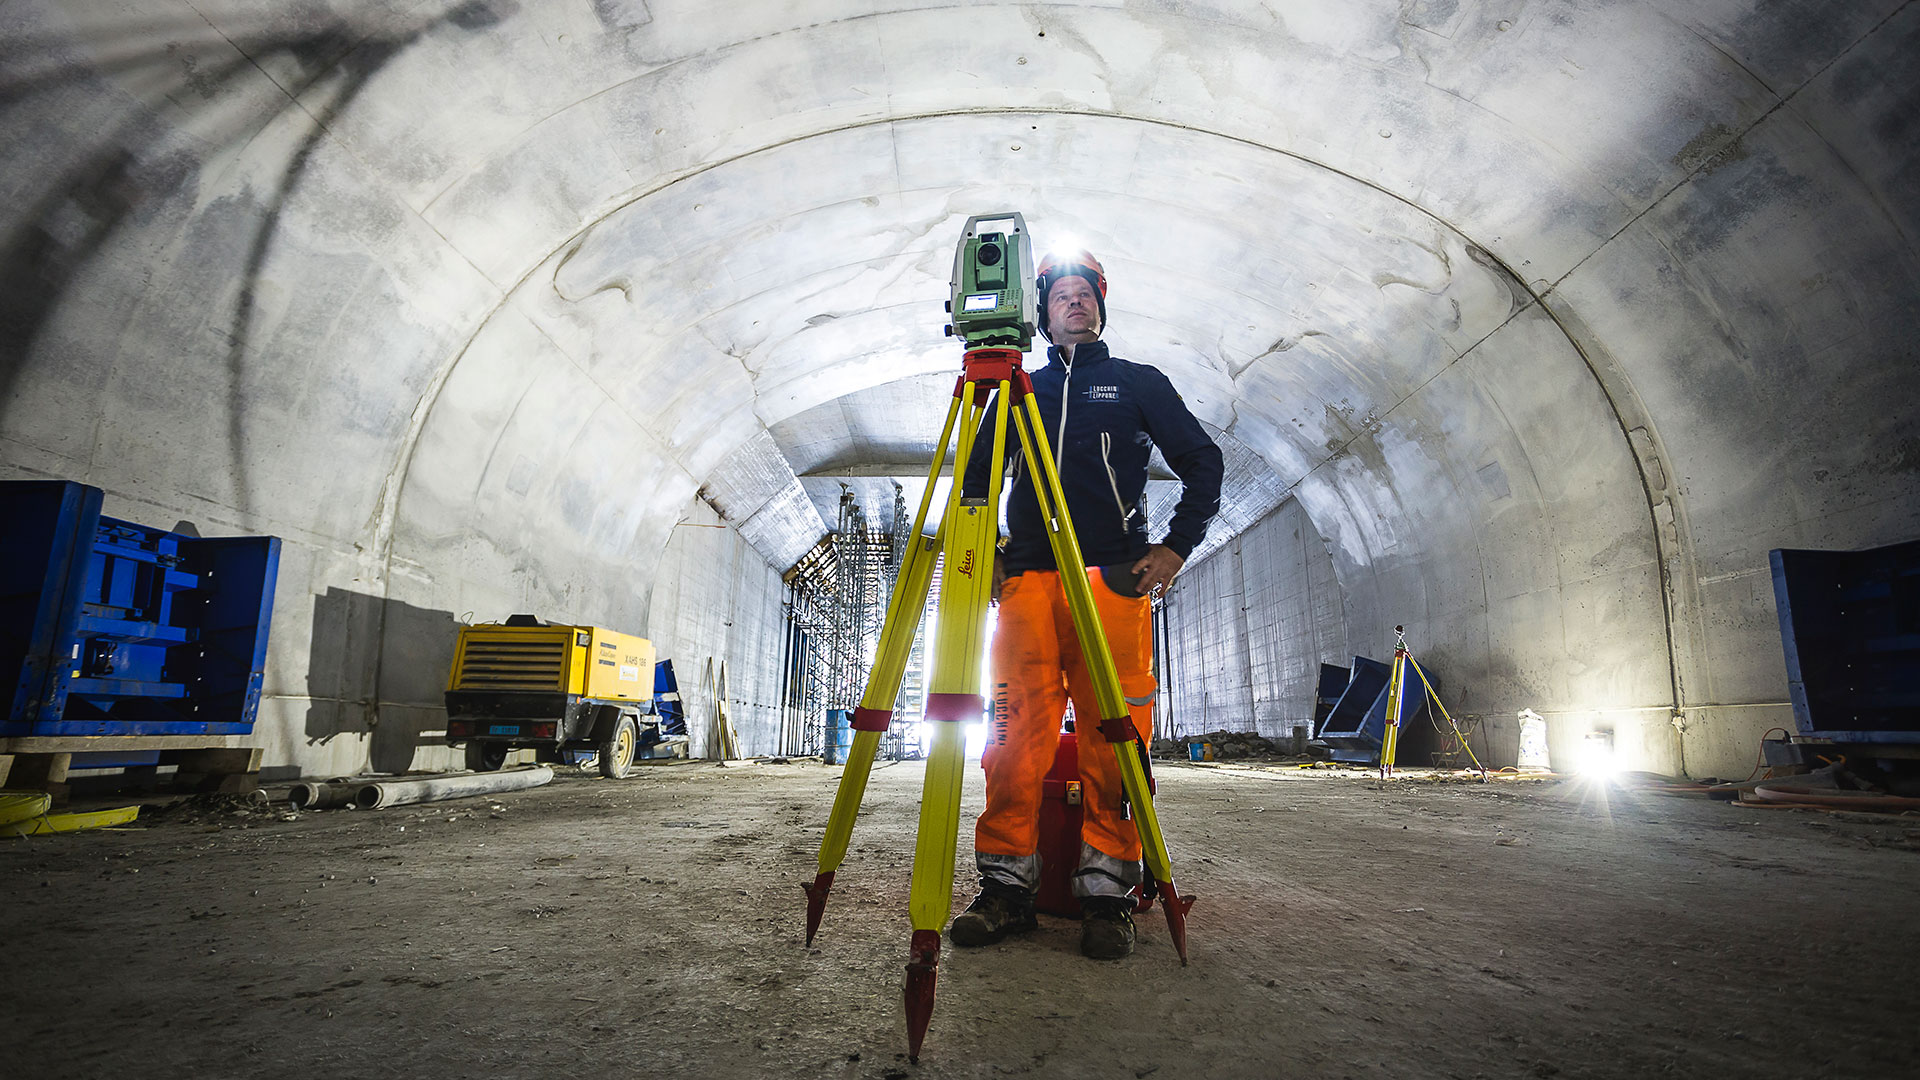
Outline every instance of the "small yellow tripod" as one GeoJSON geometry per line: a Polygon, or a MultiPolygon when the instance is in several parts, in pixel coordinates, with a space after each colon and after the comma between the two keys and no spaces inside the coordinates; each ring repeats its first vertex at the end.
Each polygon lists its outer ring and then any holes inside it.
{"type": "MultiPolygon", "coordinates": [[[[856,732],[819,852],[817,878],[808,886],[807,942],[817,931],[836,870],[843,861],[881,737],[888,728],[938,553],[944,555],[933,679],[925,712],[935,730],[926,770],[910,889],[911,945],[905,994],[910,1056],[916,1062],[932,1012],[942,929],[951,913],[965,748],[963,725],[983,714],[980,679],[1009,417],[1027,460],[1040,466],[1036,491],[1057,567],[1085,566],[1019,348],[970,348],[932,462],[907,549],[881,631],[876,661],[851,725],[856,732]],[[985,498],[964,498],[961,485],[987,406],[985,390],[995,389],[991,484],[985,498]],[[954,477],[937,535],[920,536],[956,425],[958,432],[954,477]]],[[[1185,917],[1194,900],[1179,896],[1137,745],[1139,737],[1133,726],[1086,573],[1059,575],[1099,704],[1101,730],[1114,747],[1124,787],[1177,952],[1186,964],[1185,917]]]]}

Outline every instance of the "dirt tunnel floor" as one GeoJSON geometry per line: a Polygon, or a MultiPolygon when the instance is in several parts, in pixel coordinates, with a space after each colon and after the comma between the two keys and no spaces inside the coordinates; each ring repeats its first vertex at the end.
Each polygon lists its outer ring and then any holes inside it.
{"type": "MultiPolygon", "coordinates": [[[[1179,968],[1158,910],[1142,919],[1137,954],[1114,964],[1079,957],[1077,924],[1045,917],[1040,931],[993,948],[944,951],[936,1012],[920,1065],[906,1062],[900,996],[907,943],[906,882],[922,770],[914,763],[879,768],[815,948],[803,946],[803,895],[839,770],[801,764],[654,766],[621,783],[568,772],[547,788],[485,800],[213,824],[187,823],[0,843],[8,916],[3,980],[10,1076],[27,1078],[318,1075],[505,1078],[542,1076],[1043,1077],[1891,1077],[1915,1075],[1913,966],[1920,955],[1920,818],[1870,823],[1546,783],[1474,786],[1340,779],[1291,771],[1164,765],[1161,802],[1182,886],[1200,899],[1190,919],[1192,966],[1179,968]]],[[[965,813],[980,809],[980,772],[969,768],[965,813]]],[[[972,874],[962,870],[955,909],[971,894],[972,874]]]]}

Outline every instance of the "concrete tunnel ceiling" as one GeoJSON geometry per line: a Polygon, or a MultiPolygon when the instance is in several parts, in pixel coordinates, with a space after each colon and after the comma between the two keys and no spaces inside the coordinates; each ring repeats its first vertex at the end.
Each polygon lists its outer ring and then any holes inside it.
{"type": "MultiPolygon", "coordinates": [[[[1378,652],[1399,622],[1485,707],[1607,712],[1652,768],[1737,758],[1781,712],[1785,684],[1763,563],[1771,546],[1866,546],[1920,535],[1914,365],[1920,16],[1912,4],[1570,2],[925,4],[641,2],[255,5],[142,0],[111,19],[48,1],[8,5],[7,135],[8,231],[41,269],[12,307],[5,422],[8,473],[89,479],[141,513],[287,536],[291,593],[346,587],[427,608],[645,625],[661,555],[697,496],[779,571],[821,537],[844,482],[884,521],[896,476],[916,495],[957,357],[939,331],[952,247],[969,213],[1022,209],[1040,237],[1082,240],[1109,268],[1115,351],[1162,366],[1228,452],[1227,503],[1200,558],[1293,497],[1328,544],[1356,647],[1378,652]],[[1698,741],[1678,750],[1668,723],[1676,705],[1698,741]]],[[[1178,486],[1163,479],[1149,493],[1163,523],[1178,486]]]]}

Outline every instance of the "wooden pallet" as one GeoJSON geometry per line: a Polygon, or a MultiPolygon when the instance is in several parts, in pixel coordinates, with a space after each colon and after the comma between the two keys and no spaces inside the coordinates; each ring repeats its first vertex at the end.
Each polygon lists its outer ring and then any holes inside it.
{"type": "Polygon", "coordinates": [[[229,747],[222,737],[190,736],[100,736],[96,737],[34,737],[0,738],[0,788],[47,791],[57,804],[64,804],[72,788],[69,775],[73,754],[102,752],[119,753],[159,751],[159,763],[126,768],[117,779],[122,790],[155,787],[159,765],[173,765],[178,768],[171,778],[170,790],[184,792],[218,792],[240,794],[259,789],[258,773],[263,751],[256,747],[229,747]]]}

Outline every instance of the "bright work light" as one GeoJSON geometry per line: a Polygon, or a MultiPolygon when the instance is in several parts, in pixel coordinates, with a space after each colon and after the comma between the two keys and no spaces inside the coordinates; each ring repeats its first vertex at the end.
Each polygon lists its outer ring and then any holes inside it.
{"type": "Polygon", "coordinates": [[[1613,732],[1604,730],[1589,732],[1584,739],[1580,761],[1580,772],[1592,778],[1604,780],[1612,778],[1619,770],[1613,744],[1613,732]]]}

